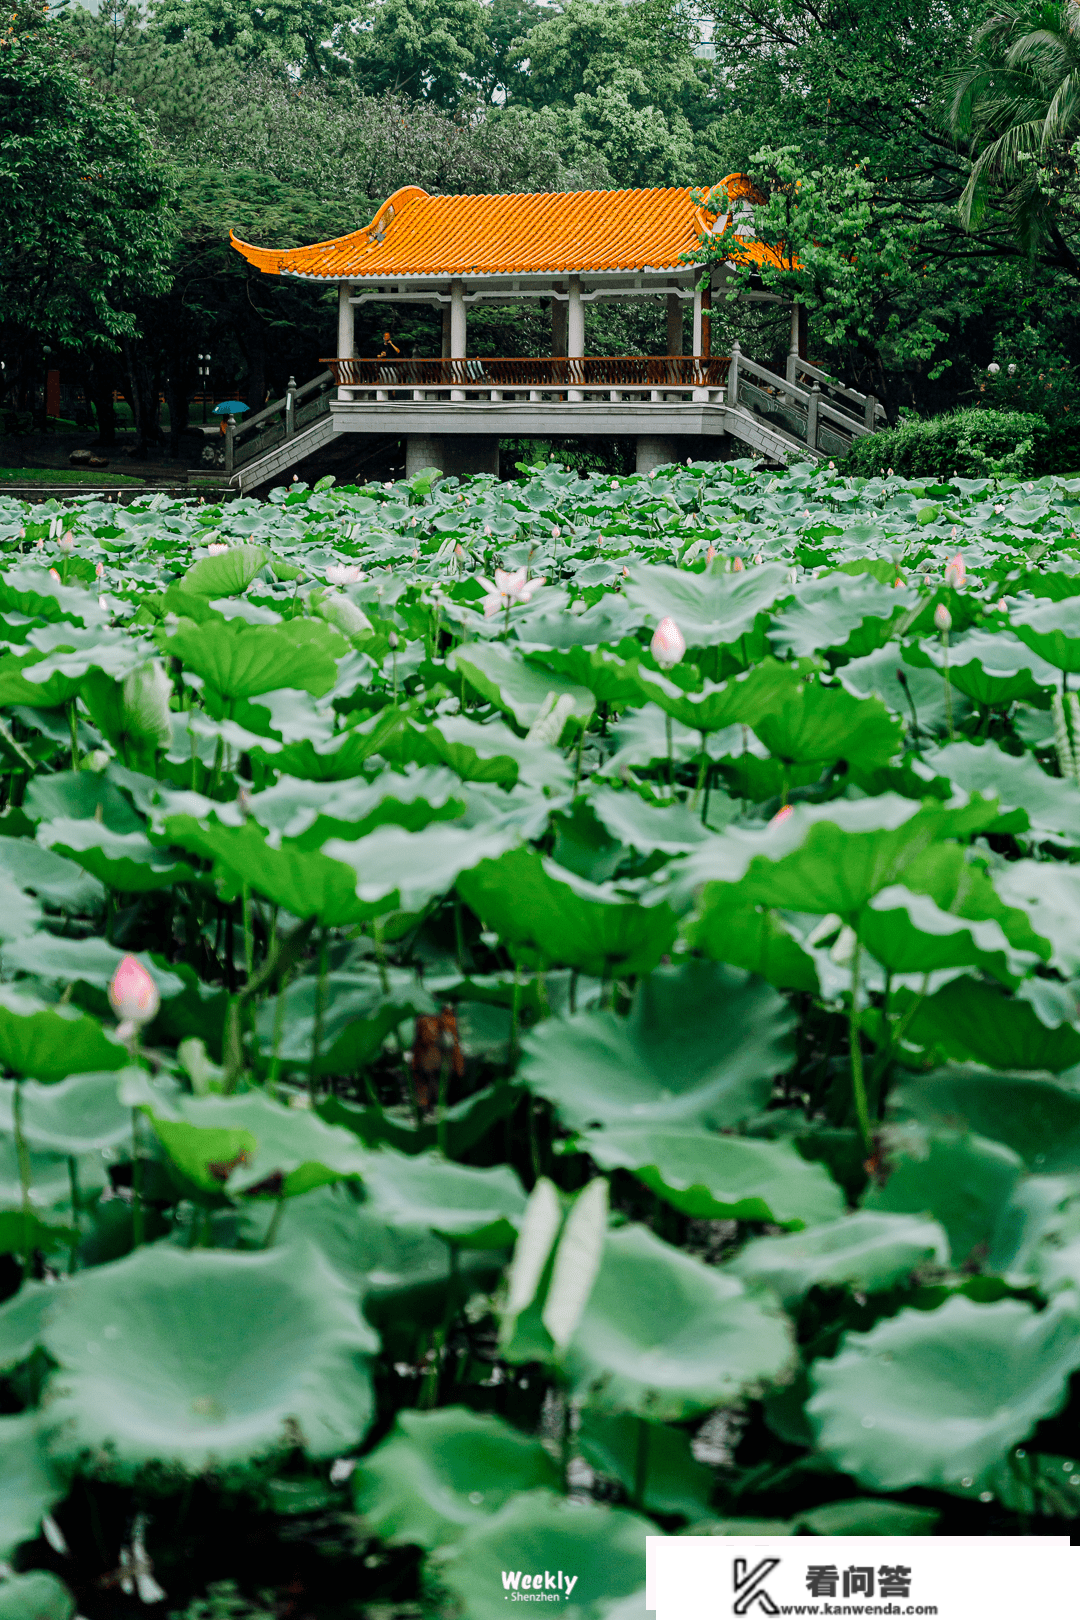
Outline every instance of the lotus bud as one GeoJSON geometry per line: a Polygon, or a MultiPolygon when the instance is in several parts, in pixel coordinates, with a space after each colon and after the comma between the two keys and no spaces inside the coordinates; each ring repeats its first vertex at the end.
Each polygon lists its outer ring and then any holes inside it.
{"type": "Polygon", "coordinates": [[[392,652],[396,652],[399,645],[399,639],[395,631],[391,630],[388,636],[388,646],[392,652]]]}
{"type": "Polygon", "coordinates": [[[151,1021],[156,1015],[160,1005],[160,994],[153,978],[136,958],[130,954],[124,956],[113,975],[108,988],[109,1002],[125,1033],[134,1033],[138,1027],[151,1021]]]}
{"type": "Polygon", "coordinates": [[[221,542],[212,542],[207,547],[207,551],[210,556],[222,555],[230,549],[227,543],[221,542]]]}
{"type": "Polygon", "coordinates": [[[788,803],[779,809],[769,822],[769,826],[775,826],[781,824],[789,818],[793,813],[793,806],[788,803]]]}
{"type": "Polygon", "coordinates": [[[966,570],[963,555],[958,553],[948,560],[945,572],[945,584],[958,589],[966,584],[966,570]]]}
{"type": "Polygon", "coordinates": [[[670,669],[681,661],[686,651],[686,642],[679,628],[671,617],[665,617],[661,621],[653,635],[650,646],[652,653],[661,669],[670,669]]]}
{"type": "Polygon", "coordinates": [[[951,615],[947,607],[943,604],[939,603],[934,610],[933,621],[937,630],[944,634],[950,630],[952,623],[951,615]]]}
{"type": "Polygon", "coordinates": [[[246,783],[241,782],[237,788],[236,802],[241,815],[246,819],[250,813],[251,801],[251,792],[246,783]]]}
{"type": "Polygon", "coordinates": [[[754,566],[762,565],[764,560],[762,553],[757,553],[752,560],[754,566]]]}
{"type": "Polygon", "coordinates": [[[744,571],[745,567],[744,563],[741,557],[737,556],[733,559],[732,566],[732,571],[735,572],[744,571]]]}
{"type": "Polygon", "coordinates": [[[894,476],[894,471],[892,467],[889,467],[885,476],[890,477],[894,476]]]}
{"type": "Polygon", "coordinates": [[[95,576],[98,580],[104,577],[104,567],[102,562],[98,561],[95,567],[95,576]]]}
{"type": "Polygon", "coordinates": [[[64,551],[70,551],[74,549],[75,538],[73,533],[69,532],[62,532],[57,536],[59,545],[64,551]]]}
{"type": "Polygon", "coordinates": [[[705,561],[707,566],[710,566],[716,555],[716,548],[711,542],[707,549],[705,561]]]}
{"type": "Polygon", "coordinates": [[[56,569],[50,566],[49,573],[50,577],[58,583],[61,583],[60,575],[56,569]]]}

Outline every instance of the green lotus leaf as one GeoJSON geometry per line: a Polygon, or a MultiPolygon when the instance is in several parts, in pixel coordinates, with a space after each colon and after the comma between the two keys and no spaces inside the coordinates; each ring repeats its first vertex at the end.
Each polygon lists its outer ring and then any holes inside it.
{"type": "Polygon", "coordinates": [[[9,966],[39,979],[65,985],[80,982],[105,992],[117,969],[127,954],[132,954],[154,981],[164,1001],[181,994],[185,987],[183,979],[147,952],[125,953],[101,938],[68,939],[44,932],[30,934],[4,949],[4,960],[9,966]]]}
{"type": "Polygon", "coordinates": [[[993,874],[994,888],[1005,906],[1022,910],[1036,936],[1047,943],[1049,964],[1067,978],[1080,974],[1080,933],[1076,921],[1080,911],[1080,869],[1057,861],[1018,860],[1007,863],[993,874]]]}
{"type": "Polygon", "coordinates": [[[581,1455],[596,1471],[620,1483],[631,1498],[641,1477],[644,1485],[642,1507],[653,1514],[676,1515],[695,1522],[707,1514],[714,1483],[713,1470],[694,1459],[688,1432],[627,1414],[605,1415],[586,1409],[582,1414],[576,1441],[581,1455]]]}
{"type": "Polygon", "coordinates": [[[51,822],[56,820],[93,821],[118,834],[143,831],[143,820],[110,777],[92,771],[80,770],[35,777],[27,789],[23,808],[33,822],[51,822]]]}
{"type": "Polygon", "coordinates": [[[590,793],[587,803],[594,817],[620,846],[626,845],[645,855],[658,851],[667,854],[680,854],[709,839],[710,834],[687,803],[678,803],[662,807],[649,804],[634,792],[602,787],[590,793]]]}
{"type": "Polygon", "coordinates": [[[366,1526],[384,1542],[434,1548],[456,1540],[469,1528],[482,1523],[518,1493],[542,1489],[559,1491],[559,1474],[540,1442],[521,1433],[499,1417],[477,1414],[459,1405],[432,1412],[400,1411],[391,1435],[360,1463],[353,1476],[355,1506],[366,1526]]]}
{"type": "Polygon", "coordinates": [[[440,1554],[436,1564],[438,1579],[456,1601],[462,1620],[503,1620],[509,1592],[529,1592],[538,1573],[542,1590],[549,1571],[553,1587],[559,1571],[572,1586],[562,1593],[558,1611],[569,1620],[608,1620],[614,1603],[642,1591],[645,1572],[645,1537],[655,1532],[652,1523],[625,1510],[592,1504],[570,1503],[545,1491],[532,1491],[515,1496],[500,1512],[470,1529],[440,1554]]]}
{"type": "Polygon", "coordinates": [[[516,829],[461,828],[447,823],[436,823],[415,834],[394,825],[381,826],[360,840],[331,839],[324,845],[323,856],[353,868],[356,895],[369,917],[394,909],[417,912],[438,896],[447,892],[477,865],[484,867],[497,863],[504,852],[519,842],[516,829]]]}
{"type": "Polygon", "coordinates": [[[174,860],[153,846],[142,831],[119,833],[96,821],[58,818],[38,825],[37,839],[45,847],[59,850],[107,886],[122,893],[137,893],[170,888],[178,883],[192,880],[194,873],[187,864],[174,860]]]}
{"type": "Polygon", "coordinates": [[[863,1210],[805,1231],[782,1236],[751,1239],[727,1268],[749,1282],[770,1287],[789,1308],[797,1304],[814,1286],[839,1287],[848,1285],[868,1293],[890,1288],[924,1265],[944,1265],[948,1259],[947,1234],[937,1222],[922,1216],[887,1214],[863,1210]]]}
{"type": "Polygon", "coordinates": [[[239,595],[246,590],[269,560],[269,554],[261,545],[248,544],[230,547],[228,551],[200,559],[189,568],[178,583],[179,590],[209,599],[239,595]]]}
{"type": "Polygon", "coordinates": [[[280,625],[250,625],[239,618],[198,623],[183,618],[176,628],[159,633],[162,651],[181,660],[186,667],[203,678],[226,699],[250,698],[283,687],[297,687],[317,697],[331,691],[337,677],[337,660],[349,650],[347,641],[321,619],[292,619],[280,625]]]}
{"type": "Polygon", "coordinates": [[[1010,625],[1020,639],[1056,669],[1071,673],[1080,673],[1080,627],[1075,600],[1071,597],[1057,602],[1042,603],[1012,610],[1009,616],[1010,625]]]}
{"type": "Polygon", "coordinates": [[[921,774],[944,777],[962,791],[999,799],[1003,831],[1032,831],[1042,837],[1059,837],[1071,844],[1080,844],[1080,796],[1072,783],[1048,775],[1029,754],[1014,758],[991,741],[980,745],[956,741],[944,747],[924,752],[921,774]]]}
{"type": "Polygon", "coordinates": [[[354,1074],[377,1056],[386,1038],[408,1018],[437,1012],[433,997],[419,984],[415,974],[398,969],[386,969],[387,990],[375,966],[359,971],[330,972],[322,981],[310,973],[293,980],[285,990],[280,1020],[276,998],[260,1005],[255,1019],[261,1049],[268,1057],[275,1053],[287,1068],[311,1069],[316,1018],[321,1009],[321,1041],[318,1073],[354,1074]]]}
{"type": "Polygon", "coordinates": [[[741,900],[738,891],[721,884],[706,884],[700,896],[697,911],[683,922],[682,931],[689,945],[713,959],[754,973],[776,987],[803,990],[815,995],[821,993],[814,959],[791,934],[775,911],[741,900]]]}
{"type": "Polygon", "coordinates": [[[17,1076],[48,1082],[95,1070],[119,1069],[128,1062],[127,1048],[101,1026],[97,1020],[68,1005],[50,1005],[34,997],[22,994],[16,987],[0,986],[0,1065],[17,1076]]]}
{"type": "Polygon", "coordinates": [[[841,686],[826,687],[816,682],[800,681],[754,725],[754,732],[773,756],[791,765],[825,763],[845,759],[866,770],[887,764],[897,751],[904,731],[901,722],[891,714],[877,697],[856,698],[841,686]]]}
{"type": "Polygon", "coordinates": [[[552,747],[520,737],[499,719],[480,724],[464,715],[446,715],[421,730],[411,725],[393,745],[387,743],[381,750],[387,758],[399,757],[448,766],[464,781],[493,782],[508,788],[518,781],[554,792],[569,789],[573,780],[572,766],[552,747]]]}
{"type": "Polygon", "coordinates": [[[950,642],[948,647],[928,639],[905,650],[905,659],[912,665],[928,665],[948,674],[950,683],[973,702],[987,706],[1006,706],[1016,701],[1045,702],[1046,694],[1056,686],[1059,678],[1055,668],[1016,637],[1005,632],[991,633],[974,630],[950,642]]]}
{"type": "Polygon", "coordinates": [[[361,1441],[371,1420],[374,1400],[364,1359],[378,1349],[377,1337],[359,1314],[353,1292],[315,1249],[282,1248],[255,1254],[179,1250],[158,1244],[83,1273],[66,1285],[45,1329],[44,1344],[58,1367],[48,1387],[46,1414],[52,1455],[65,1468],[85,1459],[114,1478],[129,1479],[151,1461],[196,1474],[301,1445],[312,1458],[336,1455],[361,1441]]]}
{"type": "Polygon", "coordinates": [[[8,1559],[18,1544],[38,1537],[41,1518],[65,1492],[54,1479],[41,1443],[41,1414],[33,1410],[17,1415],[0,1418],[0,1557],[8,1559]]]}
{"type": "MultiPolygon", "coordinates": [[[[900,716],[906,725],[911,721],[913,706],[920,737],[932,736],[945,730],[947,720],[944,683],[935,670],[907,663],[904,656],[905,649],[898,643],[892,641],[865,656],[842,665],[836,673],[840,683],[856,697],[878,696],[892,713],[900,716]]],[[[967,700],[958,692],[953,692],[952,703],[954,723],[960,721],[968,711],[967,700]]]]}
{"type": "Polygon", "coordinates": [[[0,1370],[7,1371],[26,1359],[40,1341],[46,1313],[57,1297],[52,1286],[32,1281],[23,1283],[18,1292],[0,1307],[0,1370]]]}
{"type": "Polygon", "coordinates": [[[731,827],[683,861],[676,876],[676,893],[694,897],[705,883],[729,886],[728,894],[716,898],[821,915],[834,913],[853,920],[874,894],[904,879],[905,870],[936,841],[969,836],[997,820],[997,803],[976,798],[954,807],[931,801],[919,805],[897,794],[885,793],[873,798],[850,801],[839,800],[816,806],[796,805],[788,817],[761,830],[731,827]]]}
{"type": "Polygon", "coordinates": [[[694,573],[664,565],[650,566],[634,565],[623,587],[624,597],[640,622],[653,629],[665,617],[673,618],[690,648],[729,647],[736,668],[745,668],[762,657],[767,650],[764,633],[768,613],[777,602],[793,595],[784,567],[773,563],[740,574],[694,573]]]}
{"type": "Polygon", "coordinates": [[[31,892],[46,906],[78,914],[95,911],[104,901],[103,886],[75,863],[27,838],[0,837],[0,869],[11,878],[19,888],[31,892]]]}
{"type": "Polygon", "coordinates": [[[822,1165],[806,1161],[792,1144],[710,1133],[694,1128],[622,1126],[584,1133],[576,1143],[603,1169],[627,1168],[669,1204],[695,1219],[731,1219],[805,1225],[829,1221],[842,1213],[845,1198],[822,1165]]]}
{"type": "Polygon", "coordinates": [[[213,872],[227,897],[234,900],[244,885],[299,918],[316,917],[327,928],[351,925],[375,914],[372,907],[357,899],[355,871],[344,863],[319,851],[301,850],[292,844],[275,844],[252,819],[237,826],[223,825],[216,820],[204,821],[189,815],[166,816],[161,836],[170,843],[214,862],[213,872]]]}
{"type": "Polygon", "coordinates": [[[890,1106],[900,1118],[910,1118],[930,1127],[957,1127],[1004,1144],[1020,1156],[1032,1170],[1048,1175],[1080,1173],[1080,1093],[1066,1082],[1032,1073],[1010,1073],[957,1064],[928,1074],[907,1076],[890,1096],[890,1106]]]}
{"type": "Polygon", "coordinates": [[[924,1214],[939,1222],[948,1235],[953,1263],[957,1266],[979,1260],[986,1252],[1025,1167],[1018,1155],[1001,1143],[952,1130],[927,1130],[916,1125],[890,1128],[884,1141],[884,1178],[868,1191],[863,1208],[898,1213],[924,1214]]]}
{"type": "Polygon", "coordinates": [[[635,666],[639,690],[638,702],[651,701],[676,722],[697,732],[714,733],[736,723],[755,728],[764,717],[790,697],[800,683],[800,676],[792,666],[766,659],[748,671],[741,671],[720,684],[706,680],[700,690],[684,689],[673,680],[644,665],[635,666]]]}
{"type": "Polygon", "coordinates": [[[364,1155],[363,1181],[372,1214],[398,1227],[422,1226],[453,1242],[469,1248],[498,1248],[512,1245],[527,1199],[515,1172],[508,1164],[486,1169],[457,1164],[432,1151],[408,1156],[387,1146],[364,1155]]]}
{"type": "Polygon", "coordinates": [[[942,1513],[935,1509],[887,1500],[862,1497],[825,1504],[800,1514],[797,1521],[800,1527],[820,1536],[903,1536],[932,1535],[942,1513]]]}
{"type": "Polygon", "coordinates": [[[887,641],[895,621],[907,611],[916,599],[913,592],[864,576],[855,580],[834,575],[802,584],[794,601],[787,604],[767,633],[771,646],[783,656],[814,657],[829,649],[839,659],[862,658],[887,641]]]}
{"type": "Polygon", "coordinates": [[[204,1192],[293,1197],[319,1186],[362,1173],[367,1157],[351,1133],[327,1124],[310,1110],[290,1109],[261,1091],[232,1096],[178,1097],[168,1106],[163,1099],[142,1106],[175,1168],[204,1192]]]}
{"type": "Polygon", "coordinates": [[[39,903],[25,893],[16,880],[5,871],[0,870],[0,940],[5,946],[5,957],[9,957],[13,944],[34,933],[41,920],[41,909],[39,903]]]}
{"type": "Polygon", "coordinates": [[[76,1610],[75,1598],[56,1576],[46,1571],[36,1570],[7,1578],[0,1587],[0,1620],[73,1620],[76,1610]]]}
{"type": "Polygon", "coordinates": [[[22,705],[33,708],[50,709],[60,708],[78,695],[83,673],[72,675],[54,669],[45,680],[35,682],[29,679],[29,671],[45,658],[34,650],[27,656],[20,657],[10,653],[0,656],[0,706],[22,705]]]}
{"type": "Polygon", "coordinates": [[[644,1227],[634,1225],[608,1233],[597,1278],[562,1362],[574,1394],[582,1403],[603,1412],[632,1412],[655,1421],[678,1422],[715,1406],[730,1404],[781,1375],[791,1362],[792,1348],[786,1318],[747,1293],[739,1279],[665,1244],[644,1227]]]}
{"type": "Polygon", "coordinates": [[[893,974],[928,973],[944,969],[979,966],[1007,984],[1022,978],[1040,959],[1032,952],[1016,951],[997,920],[990,918],[977,921],[959,917],[941,907],[928,895],[915,893],[898,883],[878,892],[859,916],[857,927],[859,939],[881,965],[893,974]]]}
{"type": "MultiPolygon", "coordinates": [[[[119,1085],[126,1071],[106,1071],[95,1073],[75,1073],[64,1079],[43,1085],[33,1080],[21,1083],[22,1130],[27,1143],[39,1152],[72,1155],[102,1151],[130,1140],[131,1112],[120,1102],[119,1085]]],[[[0,1081],[0,1131],[12,1131],[15,1083],[0,1081]]]]}
{"type": "MultiPolygon", "coordinates": [[[[480,919],[523,959],[573,967],[590,974],[647,972],[673,944],[676,920],[665,904],[646,907],[611,888],[589,883],[532,850],[512,849],[498,857],[483,859],[457,877],[457,891],[480,919]]],[[[476,833],[459,835],[479,846],[476,833]]]]}
{"type": "Polygon", "coordinates": [[[640,983],[627,1018],[606,1011],[544,1021],[525,1039],[519,1078],[534,1092],[551,1100],[567,1127],[582,1130],[593,1125],[655,1127],[662,1124],[701,1122],[718,1128],[733,1125],[759,1111],[769,1096],[774,1076],[788,1067],[793,1019],[787,1004],[770,986],[740,971],[691,958],[680,967],[659,968],[640,983]]]}
{"type": "Polygon", "coordinates": [[[551,692],[556,698],[567,695],[572,703],[571,715],[580,724],[586,724],[593,714],[596,703],[591,691],[552,672],[539,670],[528,664],[505,643],[479,641],[455,649],[448,666],[462,675],[473,689],[508,715],[521,730],[527,731],[536,719],[551,692]]]}
{"type": "Polygon", "coordinates": [[[1057,1073],[1080,1063],[1080,1029],[1067,1020],[1053,1027],[1042,1021],[1033,1000],[1007,996],[999,987],[967,976],[955,979],[922,1002],[908,1026],[906,1039],[914,1045],[937,1049],[947,1058],[958,1061],[974,1060],[996,1068],[1041,1070],[1057,1073]]]}
{"type": "Polygon", "coordinates": [[[1016,1300],[980,1305],[954,1295],[935,1311],[905,1310],[866,1333],[846,1333],[835,1359],[815,1361],[810,1373],[814,1392],[806,1407],[819,1446],[838,1468],[873,1489],[898,1490],[914,1485],[947,1486],[982,1481],[1013,1445],[1027,1437],[1040,1419],[1058,1411],[1066,1398],[1069,1376],[1080,1364],[1080,1314],[1073,1299],[1062,1296],[1041,1313],[1016,1300]]]}

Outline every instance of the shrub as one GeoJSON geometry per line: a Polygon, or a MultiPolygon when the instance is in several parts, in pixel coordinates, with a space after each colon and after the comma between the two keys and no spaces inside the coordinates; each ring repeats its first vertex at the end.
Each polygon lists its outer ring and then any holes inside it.
{"type": "Polygon", "coordinates": [[[897,427],[858,440],[844,461],[845,471],[871,477],[892,469],[896,474],[911,477],[962,475],[969,476],[1001,475],[1025,478],[1080,470],[1080,451],[1073,426],[1063,421],[1051,423],[1035,413],[969,408],[922,420],[907,420],[897,427]]]}

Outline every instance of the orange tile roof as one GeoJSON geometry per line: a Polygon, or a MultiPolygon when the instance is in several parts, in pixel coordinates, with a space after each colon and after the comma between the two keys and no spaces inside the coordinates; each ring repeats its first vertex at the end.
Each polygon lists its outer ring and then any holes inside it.
{"type": "MultiPolygon", "coordinates": [[[[417,186],[399,188],[381,207],[369,226],[334,240],[281,251],[254,247],[231,234],[231,242],[248,261],[264,273],[330,281],[416,277],[451,277],[686,270],[681,257],[697,248],[700,230],[711,218],[695,203],[691,188],[468,196],[427,194],[417,186]]],[[[759,244],[748,240],[745,253],[756,262],[775,256],[759,244]]]]}

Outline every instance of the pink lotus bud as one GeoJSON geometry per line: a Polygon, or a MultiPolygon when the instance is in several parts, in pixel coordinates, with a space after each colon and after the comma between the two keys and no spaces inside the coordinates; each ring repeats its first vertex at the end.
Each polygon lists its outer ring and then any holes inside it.
{"type": "Polygon", "coordinates": [[[893,468],[888,467],[886,476],[890,477],[894,475],[893,468]]]}
{"type": "Polygon", "coordinates": [[[55,568],[50,567],[49,572],[50,577],[58,583],[62,582],[61,581],[60,575],[55,568]]]}
{"type": "Polygon", "coordinates": [[[653,635],[650,645],[654,657],[662,669],[669,669],[681,661],[686,651],[686,642],[680,630],[672,618],[666,617],[661,621],[653,635]]]}
{"type": "Polygon", "coordinates": [[[958,553],[948,559],[945,574],[945,584],[959,589],[966,584],[966,568],[962,554],[958,553]]]}
{"type": "Polygon", "coordinates": [[[769,823],[770,826],[779,825],[788,819],[793,813],[793,806],[788,804],[781,807],[771,819],[769,823]]]}
{"type": "Polygon", "coordinates": [[[155,981],[138,960],[130,954],[124,956],[109,984],[108,997],[114,1012],[122,1022],[135,1028],[155,1018],[160,1005],[160,995],[155,981]]]}
{"type": "Polygon", "coordinates": [[[944,604],[938,604],[934,611],[933,620],[935,627],[942,633],[948,632],[952,624],[951,614],[944,604]]]}
{"type": "Polygon", "coordinates": [[[98,561],[95,567],[95,577],[99,579],[104,578],[104,568],[102,562],[98,561]]]}
{"type": "Polygon", "coordinates": [[[757,553],[752,560],[754,565],[762,565],[764,560],[762,553],[757,553]]]}
{"type": "Polygon", "coordinates": [[[732,572],[744,571],[745,566],[741,557],[737,556],[733,559],[732,568],[732,572]]]}
{"type": "Polygon", "coordinates": [[[61,548],[68,551],[73,550],[75,541],[74,533],[69,532],[61,532],[58,537],[58,543],[61,548]]]}
{"type": "Polygon", "coordinates": [[[710,544],[707,549],[705,561],[707,566],[711,564],[716,555],[716,549],[714,545],[710,544]]]}

